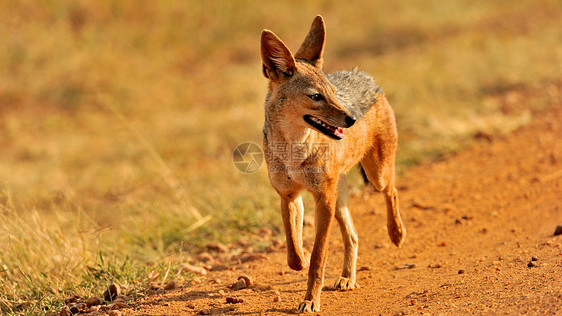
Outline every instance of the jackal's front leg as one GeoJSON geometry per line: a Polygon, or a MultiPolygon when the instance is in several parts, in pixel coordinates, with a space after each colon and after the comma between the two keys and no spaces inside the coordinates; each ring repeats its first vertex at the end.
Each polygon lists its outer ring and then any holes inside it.
{"type": "Polygon", "coordinates": [[[307,251],[303,249],[302,233],[303,223],[303,215],[304,211],[302,197],[298,194],[292,194],[281,198],[281,211],[286,235],[287,249],[287,258],[288,264],[291,269],[299,271],[304,269],[309,265],[310,255],[307,251]]]}
{"type": "Polygon", "coordinates": [[[320,311],[320,297],[323,286],[325,266],[326,262],[328,243],[328,239],[335,213],[336,195],[335,190],[325,195],[315,196],[316,202],[315,222],[316,232],[315,240],[308,274],[307,291],[304,301],[299,305],[298,312],[315,312],[320,311]]]}

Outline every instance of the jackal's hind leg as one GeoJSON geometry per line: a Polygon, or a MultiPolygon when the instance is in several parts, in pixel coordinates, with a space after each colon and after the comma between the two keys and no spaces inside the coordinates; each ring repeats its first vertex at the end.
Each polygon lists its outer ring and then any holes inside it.
{"type": "Polygon", "coordinates": [[[372,151],[365,156],[361,163],[370,182],[380,191],[385,195],[387,214],[387,227],[389,236],[391,240],[396,246],[400,247],[405,239],[406,231],[400,215],[397,190],[395,186],[395,146],[388,145],[384,150],[379,150],[378,146],[375,146],[372,151]]]}
{"type": "Polygon", "coordinates": [[[392,187],[387,187],[383,192],[385,196],[387,211],[387,227],[389,236],[391,240],[397,247],[401,247],[401,246],[405,239],[406,231],[399,212],[399,207],[398,202],[397,191],[393,184],[392,187]]]}
{"type": "Polygon", "coordinates": [[[335,217],[339,225],[344,245],[344,258],[342,272],[341,276],[336,281],[334,285],[334,289],[345,290],[350,290],[359,287],[356,281],[356,266],[358,246],[358,239],[347,204],[347,191],[346,176],[342,175],[338,184],[338,196],[336,206],[335,217]]]}

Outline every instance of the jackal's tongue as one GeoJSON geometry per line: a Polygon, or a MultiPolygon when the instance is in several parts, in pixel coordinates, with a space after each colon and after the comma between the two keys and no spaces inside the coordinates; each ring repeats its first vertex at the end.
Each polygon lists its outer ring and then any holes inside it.
{"type": "Polygon", "coordinates": [[[337,127],[326,124],[325,126],[335,135],[341,138],[342,136],[343,138],[344,130],[344,129],[340,127],[337,127]]]}
{"type": "Polygon", "coordinates": [[[344,129],[340,127],[337,127],[335,131],[334,130],[334,134],[340,137],[343,137],[344,131],[344,129]]]}

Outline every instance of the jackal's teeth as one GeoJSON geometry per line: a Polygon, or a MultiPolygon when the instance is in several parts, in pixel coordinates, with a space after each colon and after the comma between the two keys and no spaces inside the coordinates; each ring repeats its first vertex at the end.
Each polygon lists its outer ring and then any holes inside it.
{"type": "Polygon", "coordinates": [[[342,139],[343,137],[344,132],[344,128],[339,127],[337,126],[333,126],[328,123],[327,123],[320,119],[311,115],[307,115],[305,116],[304,117],[305,121],[309,122],[312,126],[317,128],[323,133],[329,136],[331,136],[337,139],[342,139]]]}

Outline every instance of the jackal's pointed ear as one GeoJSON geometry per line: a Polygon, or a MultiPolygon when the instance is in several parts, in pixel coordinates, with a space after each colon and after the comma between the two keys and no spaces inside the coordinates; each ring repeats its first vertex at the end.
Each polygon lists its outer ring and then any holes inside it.
{"type": "Polygon", "coordinates": [[[275,81],[283,77],[289,77],[293,75],[296,69],[295,60],[290,51],[281,39],[280,39],[272,32],[268,30],[263,30],[261,36],[261,55],[263,66],[263,73],[265,77],[275,81]]]}
{"type": "Polygon", "coordinates": [[[317,15],[314,20],[309,31],[309,32],[301,46],[295,55],[295,58],[306,60],[318,68],[322,68],[323,62],[323,54],[325,42],[325,24],[323,19],[321,15],[317,15]]]}

